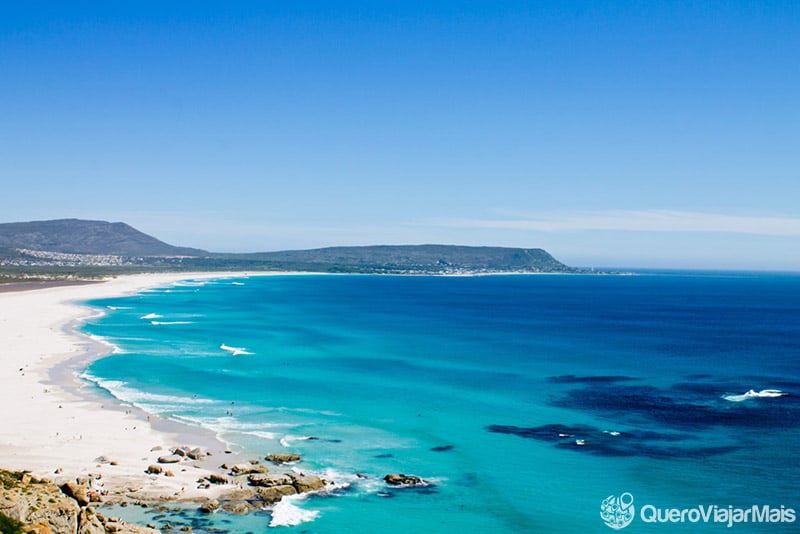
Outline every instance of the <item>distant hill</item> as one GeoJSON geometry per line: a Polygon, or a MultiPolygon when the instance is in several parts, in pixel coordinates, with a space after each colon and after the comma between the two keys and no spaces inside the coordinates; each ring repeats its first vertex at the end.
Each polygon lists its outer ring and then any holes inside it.
{"type": "Polygon", "coordinates": [[[73,267],[83,272],[127,272],[133,270],[284,270],[332,272],[421,274],[527,272],[580,272],[563,264],[541,249],[430,245],[336,247],[308,250],[238,254],[213,253],[198,249],[173,246],[141,232],[124,223],[73,219],[0,224],[0,268],[16,270],[17,274],[54,267],[62,271],[73,267]]]}
{"type": "Polygon", "coordinates": [[[406,245],[396,246],[332,247],[319,249],[235,255],[236,259],[248,259],[280,264],[300,264],[315,265],[319,269],[329,270],[330,266],[347,266],[351,269],[362,270],[438,272],[444,271],[505,272],[521,271],[526,272],[568,272],[574,270],[553,258],[550,254],[541,249],[533,249],[494,247],[480,247],[445,245],[406,245]]]}
{"type": "Polygon", "coordinates": [[[110,223],[111,222],[73,219],[54,220],[0,224],[0,247],[10,249],[23,249],[73,254],[136,256],[201,256],[209,254],[201,250],[170,245],[141,232],[122,222],[110,223]]]}

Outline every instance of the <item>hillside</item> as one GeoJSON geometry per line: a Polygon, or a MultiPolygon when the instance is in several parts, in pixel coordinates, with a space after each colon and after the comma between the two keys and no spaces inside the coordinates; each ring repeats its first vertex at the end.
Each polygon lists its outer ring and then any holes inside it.
{"type": "Polygon", "coordinates": [[[112,223],[108,222],[73,219],[54,220],[0,224],[0,248],[11,249],[20,249],[71,254],[137,256],[198,256],[207,254],[205,251],[182,247],[175,247],[141,232],[122,222],[112,223]]]}
{"type": "Polygon", "coordinates": [[[569,272],[571,268],[556,260],[548,253],[541,249],[532,249],[493,247],[478,247],[447,245],[407,245],[397,246],[334,247],[308,250],[275,252],[232,256],[238,259],[258,260],[280,265],[297,264],[313,265],[319,269],[328,270],[333,266],[347,266],[351,269],[364,270],[437,272],[444,271],[511,272],[515,271],[532,272],[569,272]]]}
{"type": "Polygon", "coordinates": [[[563,264],[541,249],[430,245],[336,247],[307,250],[238,254],[213,253],[191,248],[173,246],[141,232],[124,223],[63,219],[59,220],[0,224],[0,275],[24,279],[25,275],[53,272],[78,276],[97,275],[149,270],[283,270],[329,272],[424,274],[525,272],[580,272],[563,264]]]}

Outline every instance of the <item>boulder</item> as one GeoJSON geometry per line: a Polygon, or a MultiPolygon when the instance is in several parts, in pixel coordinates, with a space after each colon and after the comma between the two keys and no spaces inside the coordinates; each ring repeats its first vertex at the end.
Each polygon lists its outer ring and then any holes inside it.
{"type": "Polygon", "coordinates": [[[200,511],[208,514],[212,513],[218,510],[220,506],[220,502],[215,499],[206,502],[200,506],[200,511]]]}
{"type": "Polygon", "coordinates": [[[60,488],[65,495],[74,499],[77,501],[78,505],[82,507],[88,505],[90,501],[87,492],[86,486],[73,482],[67,482],[60,486],[60,488]]]}
{"type": "Polygon", "coordinates": [[[384,481],[388,484],[392,485],[405,486],[411,486],[424,485],[428,484],[424,480],[419,477],[413,475],[399,474],[388,474],[384,477],[384,481]]]}
{"type": "Polygon", "coordinates": [[[158,463],[166,464],[179,463],[183,458],[182,456],[175,454],[164,456],[158,457],[158,463]]]}
{"type": "Polygon", "coordinates": [[[188,451],[187,451],[186,455],[191,459],[196,460],[201,459],[205,457],[205,453],[200,449],[198,448],[194,448],[188,451]]]}
{"type": "Polygon", "coordinates": [[[264,473],[268,473],[268,468],[263,465],[254,465],[249,463],[247,464],[237,464],[232,466],[229,473],[233,476],[238,476],[250,474],[264,473]]]}
{"type": "Polygon", "coordinates": [[[298,454],[288,453],[282,454],[271,454],[267,455],[265,459],[276,464],[280,464],[299,461],[302,457],[298,454]]]}
{"type": "Polygon", "coordinates": [[[163,468],[161,466],[154,464],[150,464],[147,468],[145,472],[148,474],[160,474],[163,472],[163,468]]]}
{"type": "Polygon", "coordinates": [[[239,515],[243,515],[256,510],[257,508],[253,505],[246,501],[230,501],[222,504],[221,506],[224,511],[235,514],[239,515]]]}
{"type": "Polygon", "coordinates": [[[179,456],[188,458],[194,460],[203,459],[207,454],[198,447],[191,447],[184,445],[185,446],[176,447],[170,450],[172,453],[179,456]]]}
{"type": "Polygon", "coordinates": [[[219,500],[223,501],[246,500],[250,500],[256,497],[256,489],[252,488],[243,488],[241,489],[234,489],[227,491],[223,493],[219,496],[219,500]]]}
{"type": "Polygon", "coordinates": [[[208,481],[213,484],[226,484],[230,481],[228,479],[225,475],[213,473],[207,477],[208,481]]]}
{"type": "Polygon", "coordinates": [[[325,481],[319,477],[311,475],[289,473],[287,474],[298,493],[302,493],[321,489],[325,487],[325,481]]]}
{"type": "Polygon", "coordinates": [[[295,487],[291,485],[277,485],[279,486],[263,487],[259,487],[256,491],[257,498],[267,504],[273,504],[281,500],[285,496],[297,494],[297,491],[295,487]]]}
{"type": "Polygon", "coordinates": [[[289,475],[283,474],[284,475],[263,473],[259,474],[251,474],[248,478],[249,485],[260,487],[269,487],[285,485],[293,485],[293,482],[289,475]]]}

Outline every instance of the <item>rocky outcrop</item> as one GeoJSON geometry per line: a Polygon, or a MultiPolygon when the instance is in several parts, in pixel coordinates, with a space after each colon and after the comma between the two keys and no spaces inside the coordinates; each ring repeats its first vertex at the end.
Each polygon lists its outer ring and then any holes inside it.
{"type": "Polygon", "coordinates": [[[292,485],[292,479],[286,474],[253,474],[248,477],[248,481],[250,485],[258,487],[271,487],[281,485],[292,485]]]}
{"type": "Polygon", "coordinates": [[[213,473],[205,478],[212,484],[225,484],[229,483],[228,477],[221,474],[213,473]]]}
{"type": "Polygon", "coordinates": [[[273,504],[281,500],[285,496],[293,495],[298,493],[297,489],[291,485],[275,485],[277,486],[265,487],[261,487],[257,489],[256,494],[259,500],[260,500],[267,504],[273,504]]]}
{"type": "Polygon", "coordinates": [[[204,451],[197,447],[181,446],[180,447],[176,447],[170,450],[173,454],[193,460],[199,460],[211,455],[211,453],[207,451],[204,451]]]}
{"type": "Polygon", "coordinates": [[[213,513],[219,509],[220,505],[219,500],[213,499],[205,503],[200,506],[200,511],[208,514],[213,513]]]}
{"type": "Polygon", "coordinates": [[[261,509],[276,503],[286,496],[320,490],[326,488],[327,482],[318,476],[293,473],[274,474],[270,473],[250,473],[247,478],[247,482],[251,487],[228,491],[220,495],[219,499],[206,502],[200,508],[201,512],[212,513],[219,509],[229,513],[242,514],[261,509]]]}
{"type": "Polygon", "coordinates": [[[384,477],[384,481],[388,484],[396,486],[421,486],[429,484],[418,476],[402,474],[388,474],[384,477]]]}
{"type": "Polygon", "coordinates": [[[76,533],[81,534],[105,534],[109,532],[120,534],[158,534],[157,530],[141,527],[110,518],[105,517],[88,506],[92,499],[85,481],[67,482],[60,487],[47,480],[38,480],[24,473],[4,471],[0,469],[0,513],[23,523],[23,531],[44,534],[76,533]]]}
{"type": "Polygon", "coordinates": [[[88,505],[90,501],[88,495],[88,488],[83,484],[79,484],[76,482],[67,482],[60,486],[61,491],[66,495],[75,499],[79,506],[84,507],[88,505]]]}
{"type": "Polygon", "coordinates": [[[231,476],[239,476],[253,474],[264,473],[268,473],[268,467],[263,465],[257,464],[242,464],[238,464],[231,466],[230,471],[231,476]]]}
{"type": "Polygon", "coordinates": [[[105,534],[109,533],[122,534],[159,534],[158,530],[128,523],[116,518],[110,517],[106,517],[90,508],[86,508],[81,510],[79,514],[79,526],[76,534],[105,534]]]}
{"type": "Polygon", "coordinates": [[[276,464],[281,464],[293,462],[300,461],[301,457],[299,454],[287,453],[282,454],[270,454],[266,456],[266,460],[276,464]]]}
{"type": "Polygon", "coordinates": [[[0,513],[12,519],[20,521],[35,532],[71,532],[75,532],[77,528],[77,516],[79,509],[78,503],[66,495],[55,485],[46,481],[35,479],[26,474],[0,471],[0,513]]]}
{"type": "Polygon", "coordinates": [[[298,493],[302,493],[319,490],[324,488],[326,484],[324,480],[317,476],[291,473],[287,473],[292,482],[291,485],[295,487],[298,493]]]}

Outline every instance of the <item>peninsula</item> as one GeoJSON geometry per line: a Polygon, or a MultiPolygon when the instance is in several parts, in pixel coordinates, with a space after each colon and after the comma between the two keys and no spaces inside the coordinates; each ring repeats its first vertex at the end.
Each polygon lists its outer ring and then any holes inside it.
{"type": "Polygon", "coordinates": [[[348,273],[425,274],[556,273],[577,273],[583,271],[561,263],[544,250],[537,248],[483,247],[444,245],[421,245],[334,247],[317,249],[239,254],[211,252],[199,249],[173,246],[139,231],[125,223],[71,219],[0,224],[0,280],[17,281],[39,277],[93,277],[142,272],[281,271],[348,273]]]}

